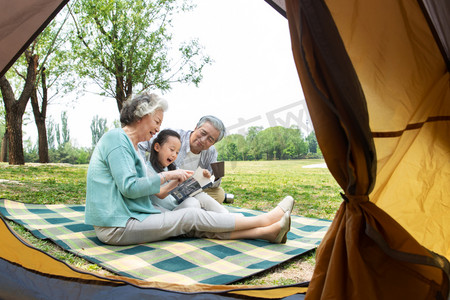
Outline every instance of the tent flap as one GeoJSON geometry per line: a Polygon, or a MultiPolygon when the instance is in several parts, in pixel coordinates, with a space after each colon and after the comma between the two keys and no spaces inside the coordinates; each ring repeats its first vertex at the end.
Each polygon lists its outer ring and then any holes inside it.
{"type": "MultiPolygon", "coordinates": [[[[404,103],[381,98],[380,110],[375,103],[380,99],[374,92],[387,92],[396,81],[393,75],[390,82],[373,90],[368,88],[372,82],[378,83],[384,72],[389,75],[398,64],[386,60],[387,56],[379,56],[387,40],[378,40],[377,29],[386,31],[385,27],[379,24],[381,19],[389,24],[386,10],[400,23],[405,15],[395,15],[395,10],[386,9],[388,5],[379,1],[346,1],[344,6],[340,1],[306,0],[286,1],[293,52],[306,100],[318,141],[330,171],[343,189],[345,198],[327,234],[317,251],[316,266],[306,298],[315,299],[323,298],[344,299],[419,299],[447,297],[449,292],[449,279],[442,262],[423,246],[391,216],[373,202],[374,190],[379,193],[379,174],[386,171],[379,158],[385,160],[385,151],[373,137],[373,132],[381,128],[374,126],[394,127],[400,124],[394,117],[404,107],[404,103]],[[384,113],[387,100],[393,106],[402,105],[391,113],[384,113]],[[369,59],[371,53],[383,63],[378,66],[369,59]],[[377,5],[385,9],[378,11],[381,15],[375,15],[377,5]],[[374,63],[374,69],[366,69],[374,63]]],[[[397,185],[398,195],[384,199],[390,203],[398,201],[399,197],[407,199],[402,193],[407,193],[407,189],[399,190],[397,185]]],[[[437,65],[440,56],[440,73],[446,73],[441,54],[435,56],[437,65]]],[[[404,5],[413,10],[419,5],[404,0],[404,5]]],[[[432,80],[438,79],[439,75],[422,74],[432,80]]],[[[423,16],[420,10],[407,16],[423,16]]],[[[409,56],[404,53],[397,53],[396,57],[409,56]]],[[[399,26],[388,29],[395,33],[399,26]]],[[[420,217],[422,212],[418,209],[415,216],[420,217]]],[[[421,34],[428,36],[422,29],[421,34]]]]}
{"type": "Polygon", "coordinates": [[[56,15],[66,4],[70,0],[33,0],[32,4],[27,0],[18,0],[12,1],[6,0],[2,0],[0,14],[0,76],[1,78],[32,42],[44,29],[56,15]]]}
{"type": "Polygon", "coordinates": [[[446,61],[447,68],[450,72],[450,27],[447,20],[450,20],[450,2],[446,0],[422,0],[418,3],[422,4],[424,15],[426,16],[436,40],[444,58],[446,61]]]}

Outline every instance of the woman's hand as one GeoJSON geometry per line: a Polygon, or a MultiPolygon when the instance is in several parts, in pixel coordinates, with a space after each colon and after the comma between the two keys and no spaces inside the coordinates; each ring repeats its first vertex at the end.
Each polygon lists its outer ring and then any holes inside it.
{"type": "Polygon", "coordinates": [[[193,175],[194,172],[189,170],[178,169],[176,170],[164,172],[160,173],[166,178],[166,181],[175,180],[179,182],[177,183],[180,183],[184,181],[188,178],[193,175]]]}

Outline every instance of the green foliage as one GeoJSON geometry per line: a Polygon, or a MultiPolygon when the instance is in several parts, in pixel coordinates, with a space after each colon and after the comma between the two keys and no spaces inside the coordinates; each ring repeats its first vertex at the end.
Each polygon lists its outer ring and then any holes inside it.
{"type": "MultiPolygon", "coordinates": [[[[87,148],[76,148],[72,146],[70,142],[66,142],[56,149],[55,147],[49,148],[49,162],[52,163],[82,164],[88,164],[92,153],[91,149],[87,148]]],[[[24,152],[25,162],[30,163],[35,163],[39,162],[39,157],[37,145],[32,143],[29,139],[24,141],[24,152]]]]}
{"type": "Polygon", "coordinates": [[[265,129],[261,127],[250,127],[246,137],[239,134],[234,134],[226,136],[222,141],[218,142],[215,146],[218,152],[218,159],[231,161],[240,160],[283,159],[318,158],[322,158],[321,154],[316,154],[317,150],[313,155],[307,152],[311,148],[310,143],[315,143],[317,149],[317,143],[313,131],[306,140],[304,139],[300,130],[296,127],[286,128],[279,126],[265,129]]]}
{"type": "Polygon", "coordinates": [[[59,145],[60,147],[66,145],[70,140],[70,135],[68,127],[68,122],[67,113],[68,112],[64,111],[61,114],[61,137],[61,144],[59,145]]]}
{"type": "Polygon", "coordinates": [[[78,154],[76,160],[76,164],[88,164],[90,160],[91,154],[93,153],[87,149],[78,149],[78,154]]]}
{"type": "MultiPolygon", "coordinates": [[[[60,149],[64,148],[66,144],[70,144],[70,132],[68,126],[68,121],[67,112],[63,111],[61,114],[61,127],[57,124],[51,119],[47,119],[47,125],[46,123],[47,133],[47,138],[48,146],[49,150],[53,150],[57,148],[60,149]],[[56,144],[55,142],[56,139],[56,144]]],[[[50,157],[50,152],[49,155],[50,157]]]]}
{"type": "MultiPolygon", "coordinates": [[[[58,125],[54,123],[52,119],[48,117],[46,126],[47,132],[47,136],[48,148],[51,149],[55,149],[56,137],[56,128],[58,125]]],[[[58,139],[59,137],[59,130],[58,132],[58,139]]]]}
{"type": "Polygon", "coordinates": [[[217,149],[219,154],[218,159],[221,160],[227,160],[231,161],[240,160],[244,160],[247,155],[247,148],[245,139],[242,135],[236,134],[226,136],[226,137],[221,141],[215,145],[217,149]]]}
{"type": "Polygon", "coordinates": [[[59,149],[63,143],[62,142],[61,138],[61,134],[59,125],[55,125],[55,135],[58,146],[59,149]]]}
{"type": "Polygon", "coordinates": [[[178,47],[176,63],[172,63],[172,56],[176,51],[171,48],[172,38],[171,28],[172,19],[181,12],[192,10],[193,6],[186,0],[168,0],[164,1],[146,0],[129,1],[125,0],[95,1],[87,0],[80,0],[74,3],[73,16],[75,27],[71,40],[76,70],[80,76],[93,79],[102,90],[102,94],[116,98],[120,105],[135,89],[144,90],[151,88],[165,91],[169,90],[173,82],[193,83],[197,85],[202,78],[202,68],[211,63],[211,59],[206,55],[202,55],[202,48],[197,40],[187,41],[178,47]]]}
{"type": "Polygon", "coordinates": [[[49,151],[49,158],[50,162],[58,163],[79,164],[84,164],[88,163],[91,155],[91,150],[84,148],[76,148],[72,146],[70,142],[64,144],[57,149],[53,149],[49,151]]]}
{"type": "Polygon", "coordinates": [[[100,119],[98,115],[95,115],[91,122],[90,129],[91,129],[92,139],[92,147],[94,148],[97,143],[100,139],[104,133],[108,131],[108,129],[106,126],[106,122],[107,122],[106,118],[101,118],[100,119]]]}
{"type": "Polygon", "coordinates": [[[306,139],[308,143],[309,148],[309,152],[312,153],[317,153],[318,147],[318,145],[316,137],[314,132],[311,132],[306,139]]]}
{"type": "Polygon", "coordinates": [[[39,162],[39,156],[38,152],[37,145],[33,145],[33,144],[30,139],[28,139],[24,141],[24,157],[26,162],[39,162]]]}
{"type": "Polygon", "coordinates": [[[41,72],[38,76],[37,88],[46,89],[39,91],[42,99],[46,97],[45,101],[49,101],[54,97],[61,94],[64,95],[72,91],[78,86],[78,82],[74,80],[73,63],[70,58],[72,51],[68,42],[71,33],[70,29],[70,25],[67,21],[69,16],[67,6],[58,15],[43,31],[36,39],[36,52],[39,56],[40,60],[39,65],[39,72],[41,72]],[[46,83],[45,81],[45,88],[42,84],[43,73],[45,73],[46,83]],[[50,91],[51,95],[43,96],[50,91]]]}
{"type": "Polygon", "coordinates": [[[233,142],[232,142],[227,145],[227,149],[226,150],[228,155],[228,159],[231,161],[233,161],[237,160],[238,156],[239,156],[238,152],[238,148],[236,144],[233,142]]]}
{"type": "MultiPolygon", "coordinates": [[[[67,32],[63,28],[68,16],[67,9],[64,9],[35,39],[9,70],[6,76],[8,84],[10,84],[17,103],[19,103],[19,95],[23,95],[27,102],[31,97],[32,108],[38,128],[44,128],[47,109],[47,106],[53,98],[60,93],[67,93],[74,89],[76,80],[74,80],[70,60],[66,59],[70,49],[67,44],[67,32]],[[29,64],[36,73],[35,81],[31,81],[32,77],[26,77],[29,64]],[[22,93],[26,91],[30,93],[25,96],[22,93]],[[25,86],[29,88],[24,89],[25,86]]],[[[15,109],[7,108],[10,122],[18,127],[22,125],[22,118],[27,122],[29,112],[23,112],[15,109]]],[[[22,154],[21,148],[18,148],[14,156],[20,157],[22,154]]],[[[20,139],[21,135],[14,135],[13,139],[20,139]]],[[[22,141],[16,141],[12,144],[22,143],[22,141]]],[[[44,132],[38,130],[38,134],[44,132]]],[[[46,152],[46,148],[41,150],[46,152]]]]}
{"type": "Polygon", "coordinates": [[[116,120],[118,119],[114,120],[112,125],[113,125],[114,128],[120,128],[121,126],[120,120],[116,120]]]}

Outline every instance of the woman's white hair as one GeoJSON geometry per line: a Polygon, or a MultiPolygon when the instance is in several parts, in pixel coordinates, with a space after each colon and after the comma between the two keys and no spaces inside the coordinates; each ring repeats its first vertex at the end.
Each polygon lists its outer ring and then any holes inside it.
{"type": "Polygon", "coordinates": [[[168,110],[168,105],[167,101],[156,94],[144,93],[135,96],[126,101],[123,106],[120,115],[120,119],[122,126],[129,125],[140,120],[146,115],[151,114],[153,115],[156,111],[161,110],[164,112],[168,110]]]}
{"type": "Polygon", "coordinates": [[[154,112],[158,110],[167,111],[168,107],[168,105],[167,101],[156,94],[149,94],[150,100],[151,101],[147,102],[143,101],[137,105],[135,112],[135,114],[139,119],[143,117],[148,114],[154,114],[154,112]]]}

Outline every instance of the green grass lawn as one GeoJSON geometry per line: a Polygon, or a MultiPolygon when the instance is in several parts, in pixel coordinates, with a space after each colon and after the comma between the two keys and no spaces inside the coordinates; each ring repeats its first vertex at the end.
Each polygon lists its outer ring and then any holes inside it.
{"type": "MultiPolygon", "coordinates": [[[[235,198],[234,206],[265,211],[272,209],[284,196],[289,195],[293,196],[295,200],[293,214],[310,217],[332,220],[342,201],[340,194],[341,190],[331,175],[327,168],[302,168],[307,165],[323,163],[323,160],[290,160],[288,161],[248,161],[226,162],[225,169],[225,176],[222,180],[222,186],[226,192],[234,194],[235,198]]],[[[0,163],[0,198],[4,198],[28,203],[47,204],[65,203],[70,204],[85,204],[85,195],[87,165],[79,165],[27,164],[23,166],[11,166],[5,163],[0,163]]],[[[311,270],[314,266],[314,251],[308,255],[287,262],[279,266],[240,282],[244,284],[273,285],[285,285],[308,280],[310,275],[302,276],[303,269],[311,270]]],[[[20,226],[8,221],[11,226],[34,245],[44,251],[50,253],[56,257],[80,268],[92,271],[103,272],[100,268],[58,248],[51,243],[36,239],[20,226]]]]}
{"type": "Polygon", "coordinates": [[[327,168],[302,168],[308,165],[324,163],[324,160],[289,160],[287,161],[249,161],[227,162],[225,167],[226,174],[222,181],[222,186],[226,192],[233,193],[236,199],[234,205],[251,209],[267,211],[274,207],[284,196],[291,195],[295,200],[295,204],[293,214],[308,217],[312,217],[332,220],[342,200],[340,193],[341,190],[330,173],[327,168]]]}

